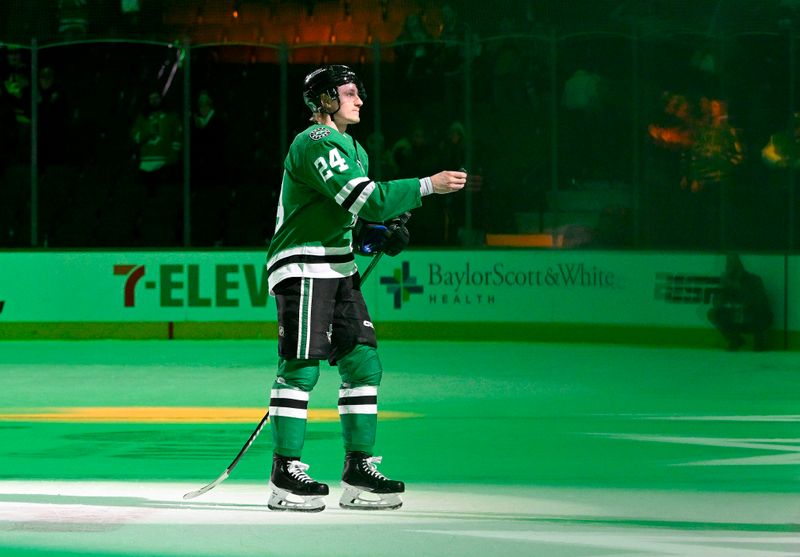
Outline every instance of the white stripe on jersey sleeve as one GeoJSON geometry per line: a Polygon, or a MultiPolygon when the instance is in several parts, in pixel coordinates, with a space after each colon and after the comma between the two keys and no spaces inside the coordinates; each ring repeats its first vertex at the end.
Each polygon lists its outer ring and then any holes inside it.
{"type": "Polygon", "coordinates": [[[376,184],[373,182],[367,185],[359,196],[349,209],[350,212],[355,215],[358,215],[361,209],[366,202],[369,197],[376,188],[376,184]]]}
{"type": "Polygon", "coordinates": [[[350,180],[345,185],[338,193],[335,198],[336,203],[340,205],[343,203],[356,187],[362,183],[370,181],[369,177],[359,177],[350,180]]]}

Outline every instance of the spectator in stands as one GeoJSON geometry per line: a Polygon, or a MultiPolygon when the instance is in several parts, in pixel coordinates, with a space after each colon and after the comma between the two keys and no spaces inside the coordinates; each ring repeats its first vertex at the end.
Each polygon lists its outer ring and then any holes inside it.
{"type": "Polygon", "coordinates": [[[738,350],[744,343],[743,334],[753,334],[753,349],[757,351],[767,350],[767,332],[773,321],[773,315],[762,280],[759,276],[746,271],[738,255],[729,254],[726,261],[726,269],[721,278],[719,289],[712,298],[712,307],[708,313],[709,320],[721,333],[727,342],[727,349],[733,351],[738,350]]]}
{"type": "Polygon", "coordinates": [[[599,75],[590,71],[583,69],[577,69],[565,83],[562,98],[562,103],[565,108],[569,110],[576,110],[590,112],[599,110],[601,105],[601,92],[602,80],[599,75]]]}
{"type": "Polygon", "coordinates": [[[13,108],[17,122],[21,125],[30,125],[30,69],[23,57],[22,49],[9,46],[6,51],[4,70],[2,76],[4,92],[7,96],[7,101],[13,108]]]}
{"type": "Polygon", "coordinates": [[[175,186],[178,180],[178,166],[179,158],[182,148],[182,126],[177,114],[162,108],[162,95],[155,91],[149,94],[147,104],[141,114],[137,117],[131,132],[131,136],[138,148],[138,168],[140,177],[147,188],[148,195],[153,197],[164,185],[175,186]]]}
{"type": "Polygon", "coordinates": [[[138,195],[129,197],[133,204],[129,209],[141,215],[138,219],[138,240],[142,245],[153,246],[172,245],[178,238],[182,229],[181,219],[183,204],[183,193],[181,173],[181,160],[183,128],[176,112],[162,108],[162,94],[153,91],[148,97],[148,103],[137,118],[131,131],[131,136],[138,148],[137,175],[138,195]]]}
{"type": "Polygon", "coordinates": [[[583,182],[603,180],[607,181],[611,179],[610,172],[607,166],[613,157],[614,134],[619,125],[608,113],[610,80],[589,68],[578,68],[564,84],[561,103],[565,110],[560,112],[560,127],[564,130],[561,135],[562,141],[566,141],[560,160],[561,173],[578,189],[583,182]]]}

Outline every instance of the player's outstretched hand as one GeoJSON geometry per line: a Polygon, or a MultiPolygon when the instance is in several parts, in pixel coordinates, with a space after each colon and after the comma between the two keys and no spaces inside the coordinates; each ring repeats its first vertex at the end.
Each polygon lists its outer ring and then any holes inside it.
{"type": "Polygon", "coordinates": [[[466,183],[467,175],[465,172],[457,171],[443,171],[432,176],[431,177],[434,193],[439,194],[446,194],[455,192],[463,188],[466,183]]]}

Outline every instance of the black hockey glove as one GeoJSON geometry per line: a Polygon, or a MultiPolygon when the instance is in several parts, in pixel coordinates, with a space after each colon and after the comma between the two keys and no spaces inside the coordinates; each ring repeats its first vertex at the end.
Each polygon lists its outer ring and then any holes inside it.
{"type": "Polygon", "coordinates": [[[388,223],[388,235],[382,248],[383,252],[392,257],[397,255],[407,247],[410,241],[410,234],[405,224],[412,215],[407,212],[392,219],[388,223]]]}
{"type": "Polygon", "coordinates": [[[409,244],[410,234],[404,223],[410,218],[410,213],[405,213],[383,224],[370,222],[359,219],[356,223],[353,233],[353,242],[355,250],[362,255],[373,255],[382,252],[390,256],[396,256],[409,244]]]}
{"type": "Polygon", "coordinates": [[[374,255],[381,251],[384,244],[389,233],[387,227],[381,224],[366,221],[358,219],[353,231],[353,242],[356,252],[362,255],[374,255]]]}

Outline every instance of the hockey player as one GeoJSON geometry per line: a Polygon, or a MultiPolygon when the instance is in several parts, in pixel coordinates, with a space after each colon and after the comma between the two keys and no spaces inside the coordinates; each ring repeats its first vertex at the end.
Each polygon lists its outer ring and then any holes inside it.
{"type": "Polygon", "coordinates": [[[456,192],[465,186],[466,173],[449,170],[427,177],[375,182],[368,177],[368,157],[362,146],[346,133],[349,125],[358,124],[366,93],[357,75],[348,66],[334,65],[317,69],[304,78],[303,100],[312,113],[312,125],[295,137],[285,161],[275,232],[268,250],[267,267],[270,292],[277,298],[279,370],[271,391],[270,410],[274,448],[270,487],[272,492],[268,505],[271,510],[320,511],[326,507],[322,498],[330,492],[327,485],[313,480],[307,473],[308,466],[300,461],[305,436],[309,395],[319,378],[319,360],[326,359],[338,368],[341,379],[339,410],[345,453],[340,507],[354,509],[399,509],[404,482],[388,479],[375,468],[381,459],[373,455],[377,422],[377,396],[382,374],[375,333],[361,290],[353,245],[371,244],[363,251],[396,255],[408,244],[409,235],[398,216],[421,205],[424,195],[456,192]],[[374,223],[388,222],[388,226],[372,225],[358,226],[363,237],[353,239],[353,230],[359,218],[374,223]]]}

